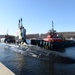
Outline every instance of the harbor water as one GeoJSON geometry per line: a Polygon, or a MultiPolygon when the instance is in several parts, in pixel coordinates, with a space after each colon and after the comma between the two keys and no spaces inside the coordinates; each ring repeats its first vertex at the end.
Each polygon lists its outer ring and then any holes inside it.
{"type": "Polygon", "coordinates": [[[17,75],[75,75],[75,47],[71,47],[63,49],[61,49],[57,51],[47,51],[46,49],[46,52],[42,50],[41,49],[41,52],[37,46],[35,50],[29,50],[28,47],[24,48],[18,46],[13,44],[10,44],[0,43],[0,62],[2,63],[13,72],[17,75]],[[38,51],[37,49],[38,48],[38,51]],[[50,54],[51,53],[53,54],[50,54]]]}

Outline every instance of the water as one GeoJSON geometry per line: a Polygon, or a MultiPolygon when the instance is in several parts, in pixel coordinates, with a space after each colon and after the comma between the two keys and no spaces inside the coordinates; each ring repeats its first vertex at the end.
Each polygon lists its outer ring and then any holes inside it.
{"type": "Polygon", "coordinates": [[[28,48],[30,47],[27,47],[23,48],[25,47],[20,47],[16,45],[12,44],[10,44],[0,43],[0,62],[1,62],[11,70],[17,75],[75,75],[75,47],[73,47],[62,49],[58,51],[47,51],[49,50],[42,51],[44,50],[38,47],[33,47],[35,46],[28,48]]]}

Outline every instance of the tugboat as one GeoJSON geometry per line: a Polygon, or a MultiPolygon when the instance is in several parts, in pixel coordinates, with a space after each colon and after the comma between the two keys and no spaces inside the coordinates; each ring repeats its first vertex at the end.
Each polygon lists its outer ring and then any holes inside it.
{"type": "Polygon", "coordinates": [[[42,39],[46,42],[45,47],[49,48],[47,47],[51,48],[49,49],[53,49],[56,48],[54,49],[59,48],[63,47],[63,44],[62,43],[64,40],[61,35],[60,37],[59,35],[56,31],[55,29],[54,31],[53,20],[52,23],[52,27],[51,31],[50,29],[46,38],[44,38],[42,39]],[[49,46],[50,46],[51,47],[49,47],[49,46]]]}
{"type": "Polygon", "coordinates": [[[75,46],[75,41],[73,40],[66,40],[55,31],[57,30],[54,30],[53,21],[52,22],[52,28],[53,29],[49,30],[47,37],[42,39],[43,40],[38,39],[40,40],[31,40],[31,44],[36,45],[37,45],[46,49],[51,49],[49,50],[53,49],[51,50],[56,49],[63,48],[73,46],[75,46]]]}
{"type": "Polygon", "coordinates": [[[15,36],[11,35],[8,34],[8,30],[7,33],[5,36],[3,41],[1,42],[10,43],[15,43],[15,36]]]}

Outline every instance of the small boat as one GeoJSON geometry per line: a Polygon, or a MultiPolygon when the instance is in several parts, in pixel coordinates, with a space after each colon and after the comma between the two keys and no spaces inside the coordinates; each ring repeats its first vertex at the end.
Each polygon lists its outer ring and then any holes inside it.
{"type": "Polygon", "coordinates": [[[15,36],[9,35],[8,34],[6,35],[5,36],[4,42],[7,43],[15,43],[15,36]]]}

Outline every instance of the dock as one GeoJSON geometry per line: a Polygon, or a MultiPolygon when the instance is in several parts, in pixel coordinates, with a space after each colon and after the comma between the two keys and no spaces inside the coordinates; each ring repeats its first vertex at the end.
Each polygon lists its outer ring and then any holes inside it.
{"type": "Polygon", "coordinates": [[[13,72],[0,62],[0,75],[15,75],[13,72]]]}

